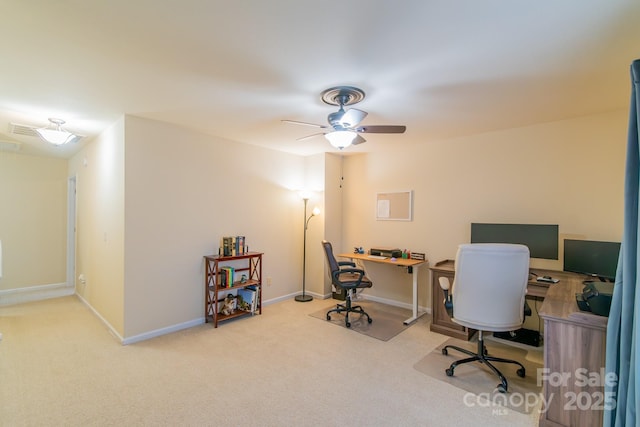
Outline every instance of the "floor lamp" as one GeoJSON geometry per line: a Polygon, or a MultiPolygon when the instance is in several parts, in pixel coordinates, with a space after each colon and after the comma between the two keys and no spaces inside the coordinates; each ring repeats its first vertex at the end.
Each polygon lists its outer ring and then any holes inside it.
{"type": "Polygon", "coordinates": [[[304,223],[303,258],[303,280],[302,295],[295,296],[295,300],[299,302],[307,302],[313,300],[313,297],[310,295],[306,295],[306,239],[308,224],[310,219],[320,213],[319,208],[315,207],[310,215],[307,219],[307,208],[308,198],[303,198],[304,202],[304,223]]]}

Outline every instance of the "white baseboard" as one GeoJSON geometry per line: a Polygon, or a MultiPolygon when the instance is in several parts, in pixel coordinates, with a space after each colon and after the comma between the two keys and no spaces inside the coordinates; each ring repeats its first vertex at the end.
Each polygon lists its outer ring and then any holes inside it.
{"type": "Polygon", "coordinates": [[[94,308],[89,302],[80,295],[76,294],[77,298],[80,299],[87,308],[106,326],[109,331],[116,339],[122,343],[124,339],[118,333],[108,321],[97,311],[94,308]]]}
{"type": "Polygon", "coordinates": [[[147,332],[123,339],[121,341],[123,345],[127,345],[146,340],[171,333],[190,328],[205,323],[204,317],[196,319],[178,324],[172,325],[168,327],[162,328],[147,332]]]}
{"type": "Polygon", "coordinates": [[[121,336],[109,322],[87,302],[84,298],[79,295],[77,295],[80,300],[93,312],[95,316],[99,318],[108,329],[111,334],[123,345],[131,344],[153,338],[202,324],[205,322],[204,317],[158,329],[150,331],[140,334],[125,338],[121,336]]]}
{"type": "Polygon", "coordinates": [[[41,285],[0,291],[0,306],[5,306],[41,300],[73,295],[75,292],[75,287],[66,283],[58,283],[56,284],[41,285]]]}
{"type": "MultiPolygon", "coordinates": [[[[358,294],[357,298],[354,298],[353,301],[366,300],[406,309],[413,310],[413,306],[412,303],[407,303],[375,296],[363,292],[358,294]]],[[[418,306],[418,312],[421,313],[431,314],[431,307],[426,307],[418,306]]],[[[331,298],[333,294],[330,294],[323,297],[324,299],[331,298]]]]}
{"type": "MultiPolygon", "coordinates": [[[[406,303],[394,300],[379,297],[371,295],[364,293],[360,295],[363,299],[389,305],[407,309],[409,310],[413,310],[413,305],[410,303],[406,303]]],[[[426,307],[418,306],[418,313],[424,313],[431,314],[431,307],[426,307]]]]}

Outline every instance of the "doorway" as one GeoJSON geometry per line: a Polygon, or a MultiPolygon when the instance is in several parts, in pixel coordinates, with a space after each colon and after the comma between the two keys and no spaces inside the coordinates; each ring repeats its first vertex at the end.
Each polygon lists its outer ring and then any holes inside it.
{"type": "Polygon", "coordinates": [[[76,240],[76,176],[68,177],[67,202],[67,257],[66,280],[68,287],[75,287],[75,274],[76,240]]]}

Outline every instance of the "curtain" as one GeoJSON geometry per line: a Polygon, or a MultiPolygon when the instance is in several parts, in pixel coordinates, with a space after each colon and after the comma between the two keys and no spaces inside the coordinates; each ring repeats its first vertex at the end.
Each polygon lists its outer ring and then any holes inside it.
{"type": "Polygon", "coordinates": [[[636,415],[636,405],[640,396],[640,380],[637,375],[640,361],[640,343],[638,335],[640,331],[640,292],[635,291],[640,280],[638,268],[638,257],[640,252],[638,231],[639,227],[640,155],[639,125],[640,89],[640,60],[635,60],[631,65],[631,80],[632,86],[627,149],[625,184],[624,229],[610,313],[607,327],[606,354],[605,397],[604,427],[640,426],[640,420],[636,415]],[[610,381],[610,376],[616,379],[610,381]]]}

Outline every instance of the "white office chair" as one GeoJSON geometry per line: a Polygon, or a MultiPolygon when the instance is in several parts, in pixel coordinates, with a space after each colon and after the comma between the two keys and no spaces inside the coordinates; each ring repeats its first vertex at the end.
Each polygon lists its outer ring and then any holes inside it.
{"type": "Polygon", "coordinates": [[[523,245],[501,244],[461,244],[458,249],[455,264],[455,279],[452,287],[446,277],[440,278],[440,284],[445,294],[445,307],[454,322],[471,329],[478,329],[478,345],[476,353],[459,347],[448,345],[442,349],[442,354],[447,355],[450,348],[471,356],[452,363],[446,371],[446,376],[452,376],[457,365],[477,361],[486,365],[500,378],[501,384],[497,385],[499,392],[506,393],[509,387],[506,378],[491,362],[501,362],[515,364],[520,367],[517,371],[518,377],[525,377],[525,367],[518,361],[489,356],[483,338],[483,331],[500,332],[516,330],[522,325],[524,318],[525,295],[529,274],[529,249],[523,245]]]}

